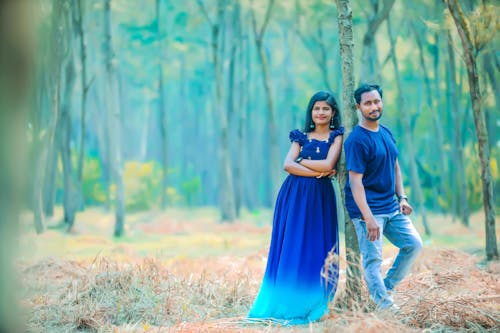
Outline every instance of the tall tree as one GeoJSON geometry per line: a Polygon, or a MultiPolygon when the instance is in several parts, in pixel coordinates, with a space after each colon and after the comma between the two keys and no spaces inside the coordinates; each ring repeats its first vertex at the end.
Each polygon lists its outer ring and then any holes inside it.
{"type": "MultiPolygon", "coordinates": [[[[269,180],[268,184],[271,184],[269,200],[267,204],[272,205],[274,199],[277,194],[279,189],[280,171],[280,158],[276,120],[269,60],[264,48],[264,36],[270,20],[274,5],[275,0],[266,0],[266,8],[262,24],[259,27],[257,22],[255,8],[251,8],[251,18],[255,44],[262,73],[262,77],[267,110],[267,129],[269,137],[269,146],[267,159],[269,162],[269,180]]],[[[250,2],[253,4],[253,0],[250,2]]]]}
{"type": "Polygon", "coordinates": [[[391,46],[390,53],[395,73],[398,95],[398,107],[400,111],[402,124],[404,131],[404,135],[406,155],[409,162],[410,172],[410,177],[412,188],[415,194],[416,204],[417,202],[418,211],[422,217],[423,225],[427,236],[432,234],[427,222],[427,217],[424,204],[424,199],[418,173],[417,165],[416,163],[414,147],[412,143],[412,134],[410,114],[408,108],[405,107],[405,100],[399,68],[398,60],[396,54],[396,40],[392,30],[390,15],[387,19],[388,34],[391,46]]]}
{"type": "Polygon", "coordinates": [[[224,40],[223,26],[227,0],[217,0],[216,18],[212,19],[209,14],[205,5],[202,0],[196,0],[200,9],[211,28],[211,43],[212,49],[211,58],[215,74],[216,82],[215,106],[218,117],[219,127],[220,125],[219,136],[219,177],[221,185],[219,191],[222,220],[231,222],[236,219],[236,209],[232,173],[231,156],[230,158],[229,124],[227,111],[224,105],[223,93],[224,85],[224,78],[223,74],[224,70],[221,57],[223,53],[221,44],[224,40]]]}
{"type": "Polygon", "coordinates": [[[80,207],[83,207],[84,203],[83,187],[83,176],[85,149],[86,128],[87,112],[87,106],[88,92],[93,79],[89,83],[87,76],[87,44],[84,27],[84,8],[83,0],[72,0],[72,7],[74,24],[78,40],[79,48],[79,56],[81,68],[80,81],[81,89],[81,93],[80,140],[77,163],[77,186],[80,196],[80,207]]]}
{"type": "Polygon", "coordinates": [[[75,191],[76,187],[71,155],[72,127],[71,100],[73,90],[76,77],[74,65],[74,59],[71,50],[67,56],[65,67],[65,75],[63,99],[59,115],[59,124],[58,129],[60,132],[59,150],[63,168],[63,199],[64,221],[67,231],[71,231],[74,225],[76,211],[77,207],[75,191]]]}
{"type": "Polygon", "coordinates": [[[485,233],[486,239],[485,250],[487,260],[499,259],[496,236],[495,215],[493,200],[493,185],[490,162],[490,155],[488,137],[484,114],[482,110],[482,99],[477,63],[477,58],[479,53],[488,42],[493,38],[500,27],[499,19],[497,13],[498,8],[487,5],[483,2],[477,10],[480,10],[481,24],[474,24],[466,16],[458,0],[444,0],[455,24],[462,43],[463,51],[463,59],[466,65],[467,71],[470,95],[474,118],[476,137],[477,137],[481,172],[483,202],[485,217],[485,233]]]}
{"type": "MultiPolygon", "coordinates": [[[[442,123],[441,116],[436,110],[433,91],[428,68],[425,57],[422,40],[421,33],[417,27],[415,22],[411,22],[411,26],[414,33],[419,53],[419,59],[425,86],[425,99],[428,112],[432,117],[434,125],[435,138],[437,154],[442,157],[438,159],[437,163],[438,163],[437,167],[439,174],[439,182],[438,186],[439,190],[439,194],[442,198],[446,197],[446,179],[445,175],[447,175],[445,161],[446,161],[444,149],[443,127],[442,123]]],[[[436,70],[434,74],[436,75],[436,70]]]]}
{"type": "Polygon", "coordinates": [[[47,168],[34,167],[33,198],[33,208],[35,229],[37,233],[43,233],[45,226],[44,201],[52,201],[55,190],[52,182],[55,182],[55,176],[57,165],[57,157],[59,153],[60,137],[58,129],[60,122],[60,108],[62,77],[62,68],[69,50],[67,29],[68,19],[68,5],[66,1],[53,2],[51,14],[48,19],[49,29],[49,42],[41,51],[42,65],[48,72],[46,79],[41,79],[49,86],[38,93],[48,92],[50,101],[48,110],[42,110],[35,113],[35,119],[33,142],[33,157],[36,166],[47,165],[47,168]],[[48,118],[47,122],[42,118],[48,118]]]}
{"type": "Polygon", "coordinates": [[[164,82],[164,78],[163,63],[165,59],[164,52],[165,47],[164,44],[164,33],[162,30],[162,22],[160,14],[161,12],[161,0],[156,0],[156,13],[158,48],[158,111],[160,119],[160,123],[161,153],[162,170],[161,193],[161,208],[165,209],[167,205],[167,199],[166,192],[168,184],[168,154],[167,121],[168,119],[165,105],[164,82]]]}
{"type": "Polygon", "coordinates": [[[469,225],[469,219],[470,213],[467,198],[467,188],[463,153],[462,132],[461,127],[464,121],[461,116],[461,113],[458,104],[458,90],[456,80],[456,67],[455,54],[452,37],[449,31],[447,33],[447,45],[448,57],[447,68],[448,78],[447,80],[448,92],[450,96],[449,111],[451,113],[453,122],[453,142],[452,149],[453,163],[452,184],[454,200],[458,203],[456,206],[458,211],[458,215],[463,225],[469,225]]]}
{"type": "MultiPolygon", "coordinates": [[[[312,25],[311,20],[307,20],[307,27],[314,27],[314,34],[305,34],[302,30],[302,20],[304,9],[301,5],[300,0],[295,0],[295,31],[298,36],[311,55],[314,62],[317,66],[323,82],[324,89],[334,92],[334,88],[331,82],[330,68],[328,65],[329,55],[333,53],[330,47],[325,40],[324,27],[325,20],[323,16],[316,19],[312,25]]],[[[330,13],[326,12],[327,16],[330,13]]]]}
{"type": "Polygon", "coordinates": [[[115,203],[115,221],[114,236],[119,237],[124,234],[125,214],[122,155],[121,136],[122,127],[121,110],[118,83],[116,64],[116,59],[113,48],[112,41],[111,18],[111,0],[105,0],[104,12],[105,16],[104,33],[105,38],[104,47],[106,82],[106,93],[107,110],[106,114],[108,127],[107,129],[110,134],[110,146],[112,154],[109,162],[112,166],[113,179],[116,186],[115,203]]]}
{"type": "Polygon", "coordinates": [[[388,16],[394,4],[395,0],[382,0],[382,5],[379,0],[370,0],[370,5],[367,11],[368,25],[367,29],[363,37],[362,60],[361,64],[360,81],[365,82],[380,82],[381,79],[379,71],[377,49],[375,41],[375,37],[378,30],[381,25],[388,16]]]}
{"type": "MultiPolygon", "coordinates": [[[[35,39],[33,21],[33,1],[2,1],[0,5],[0,152],[0,182],[2,189],[0,196],[0,277],[0,331],[5,332],[19,332],[24,331],[15,292],[20,286],[16,285],[15,269],[13,263],[16,256],[16,243],[23,190],[27,173],[26,163],[27,145],[25,133],[28,107],[26,103],[30,94],[31,76],[33,72],[35,39]]],[[[43,170],[43,164],[36,167],[43,170]]]]}
{"type": "MultiPolygon", "coordinates": [[[[336,0],[338,16],[339,37],[342,66],[342,82],[343,90],[342,94],[343,106],[342,119],[344,119],[345,133],[345,138],[358,123],[354,99],[354,47],[351,0],[336,0]]],[[[360,298],[361,292],[361,276],[359,246],[354,226],[344,206],[346,255],[347,267],[347,277],[345,303],[348,307],[352,308],[360,298]]],[[[346,172],[345,156],[342,151],[338,173],[342,191],[342,199],[345,203],[345,196],[344,187],[346,183],[346,172]]]]}

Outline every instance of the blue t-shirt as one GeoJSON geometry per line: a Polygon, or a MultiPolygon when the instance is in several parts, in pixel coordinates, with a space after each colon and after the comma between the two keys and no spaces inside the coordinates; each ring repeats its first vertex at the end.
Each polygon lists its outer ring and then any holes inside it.
{"type": "Polygon", "coordinates": [[[398,152],[395,139],[390,131],[387,127],[380,125],[377,132],[370,131],[358,125],[353,130],[345,141],[344,145],[346,161],[347,177],[345,188],[345,198],[347,210],[351,218],[357,218],[361,217],[361,213],[354,200],[351,190],[349,180],[349,171],[352,171],[363,174],[362,180],[365,190],[368,205],[374,215],[391,213],[399,209],[399,205],[395,197],[395,165],[398,152]]]}

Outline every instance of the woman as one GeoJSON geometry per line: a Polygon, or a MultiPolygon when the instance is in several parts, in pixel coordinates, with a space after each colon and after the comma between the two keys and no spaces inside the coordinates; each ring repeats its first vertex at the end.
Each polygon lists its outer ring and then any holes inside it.
{"type": "Polygon", "coordinates": [[[270,320],[285,324],[303,324],[320,319],[328,311],[328,303],[333,297],[336,290],[338,277],[338,266],[327,267],[332,276],[325,280],[321,275],[325,260],[331,249],[338,255],[338,225],[334,190],[329,176],[335,174],[334,167],[340,156],[344,130],[341,124],[339,111],[333,95],[327,92],[321,91],[313,95],[308,104],[304,131],[294,130],[290,132],[291,146],[284,163],[284,168],[289,174],[280,189],[275,207],[271,242],[266,270],[260,291],[249,313],[248,318],[270,320]]]}

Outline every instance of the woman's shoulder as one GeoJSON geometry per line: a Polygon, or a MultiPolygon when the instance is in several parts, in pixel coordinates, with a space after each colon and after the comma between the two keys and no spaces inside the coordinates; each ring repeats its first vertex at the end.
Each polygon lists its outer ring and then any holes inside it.
{"type": "Polygon", "coordinates": [[[297,142],[300,144],[302,144],[307,138],[307,134],[302,131],[299,130],[299,129],[295,129],[291,131],[290,130],[289,137],[292,142],[297,142]]]}
{"type": "Polygon", "coordinates": [[[340,128],[333,129],[330,133],[329,139],[329,143],[332,143],[335,138],[340,135],[343,135],[344,133],[344,127],[338,127],[340,128]]]}

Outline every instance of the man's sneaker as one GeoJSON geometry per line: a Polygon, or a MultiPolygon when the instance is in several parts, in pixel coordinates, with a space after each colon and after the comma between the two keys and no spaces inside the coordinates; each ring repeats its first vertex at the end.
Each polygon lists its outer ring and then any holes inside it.
{"type": "Polygon", "coordinates": [[[397,304],[393,303],[392,304],[388,309],[390,311],[395,315],[399,314],[401,309],[400,308],[397,304]]]}

